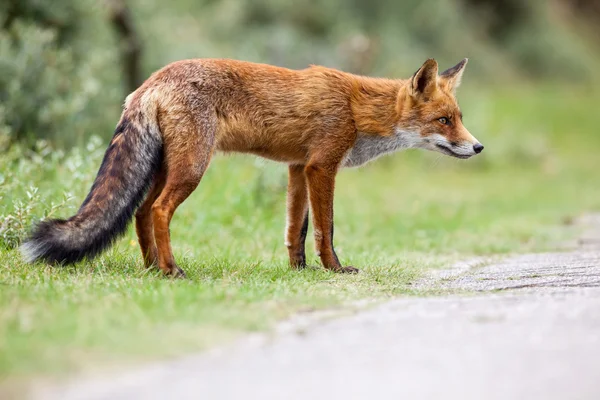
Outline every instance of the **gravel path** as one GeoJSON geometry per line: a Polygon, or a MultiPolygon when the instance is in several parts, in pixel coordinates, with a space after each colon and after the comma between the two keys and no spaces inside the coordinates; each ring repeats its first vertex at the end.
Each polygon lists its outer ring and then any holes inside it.
{"type": "Polygon", "coordinates": [[[587,219],[592,229],[582,238],[577,249],[569,252],[515,256],[487,266],[467,265],[444,272],[420,284],[423,288],[440,287],[472,294],[399,299],[349,317],[294,327],[272,337],[256,335],[229,347],[167,363],[161,363],[115,377],[76,382],[70,385],[36,392],[33,397],[48,399],[239,399],[466,399],[600,399],[600,217],[587,219]]]}

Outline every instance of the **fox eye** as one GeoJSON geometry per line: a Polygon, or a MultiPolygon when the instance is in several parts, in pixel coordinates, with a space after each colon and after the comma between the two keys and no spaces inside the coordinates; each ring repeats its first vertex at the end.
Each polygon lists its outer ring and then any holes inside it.
{"type": "Polygon", "coordinates": [[[442,124],[447,125],[449,124],[449,119],[446,117],[442,117],[437,120],[442,124]]]}

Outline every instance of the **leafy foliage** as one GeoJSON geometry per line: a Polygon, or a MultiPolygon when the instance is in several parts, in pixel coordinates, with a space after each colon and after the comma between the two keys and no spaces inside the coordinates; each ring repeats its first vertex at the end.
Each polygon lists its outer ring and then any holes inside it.
{"type": "Polygon", "coordinates": [[[0,11],[0,17],[3,27],[0,31],[0,132],[10,137],[12,142],[26,140],[31,143],[39,138],[49,139],[66,146],[81,143],[84,136],[90,136],[91,128],[98,124],[104,113],[96,107],[104,102],[98,99],[111,100],[111,91],[101,91],[106,74],[99,73],[112,58],[107,56],[102,46],[89,53],[85,50],[81,40],[82,30],[79,26],[92,16],[82,11],[89,1],[77,2],[65,0],[50,3],[41,1],[28,0],[15,2],[9,1],[0,11]]]}
{"type": "Polygon", "coordinates": [[[64,216],[73,210],[74,205],[72,192],[81,193],[93,179],[98,165],[104,152],[104,145],[98,137],[93,137],[84,149],[76,148],[67,153],[53,148],[47,141],[37,140],[33,149],[17,144],[8,147],[8,136],[0,134],[0,150],[3,154],[0,160],[0,248],[10,249],[18,246],[30,230],[35,221],[51,217],[64,216]],[[49,179],[57,179],[50,183],[49,179]]]}

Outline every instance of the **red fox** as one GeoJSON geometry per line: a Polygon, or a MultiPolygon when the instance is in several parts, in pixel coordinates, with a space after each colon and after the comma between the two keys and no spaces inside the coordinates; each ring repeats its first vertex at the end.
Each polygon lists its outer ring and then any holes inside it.
{"type": "Polygon", "coordinates": [[[438,63],[430,58],[408,80],[392,80],[359,76],[320,66],[312,66],[303,70],[292,70],[263,64],[221,59],[194,59],[171,63],[155,73],[126,98],[122,115],[90,191],[77,213],[67,220],[56,219],[40,222],[20,249],[28,262],[42,260],[54,264],[67,264],[96,256],[123,234],[135,211],[137,235],[146,267],[157,265],[167,275],[186,276],[175,263],[170,242],[169,224],[177,207],[196,189],[215,151],[249,153],[288,164],[289,172],[285,242],[292,268],[302,268],[306,266],[305,246],[310,204],[316,250],[324,267],[332,271],[352,273],[358,272],[357,268],[341,265],[333,246],[333,204],[335,177],[340,168],[360,166],[384,154],[407,148],[423,148],[459,158],[469,158],[485,148],[463,127],[462,114],[454,97],[468,59],[438,75],[438,63]]]}

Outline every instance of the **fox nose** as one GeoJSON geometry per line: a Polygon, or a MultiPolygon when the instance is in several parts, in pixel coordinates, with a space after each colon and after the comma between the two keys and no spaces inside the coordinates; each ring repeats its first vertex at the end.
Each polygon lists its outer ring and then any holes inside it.
{"type": "Polygon", "coordinates": [[[474,152],[478,154],[482,152],[484,148],[484,147],[481,143],[477,143],[473,145],[473,148],[474,152]]]}

